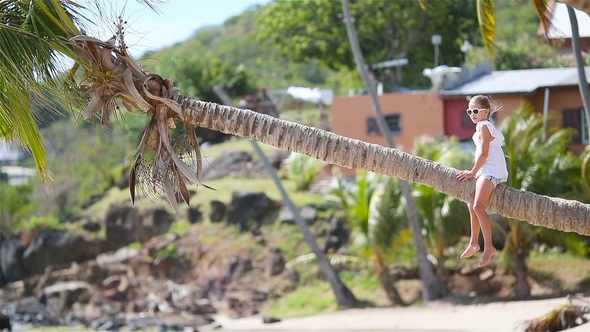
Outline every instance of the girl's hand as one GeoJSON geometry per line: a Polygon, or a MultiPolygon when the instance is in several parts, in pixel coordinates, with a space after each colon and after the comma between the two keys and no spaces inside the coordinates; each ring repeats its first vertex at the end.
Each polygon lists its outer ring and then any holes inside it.
{"type": "Polygon", "coordinates": [[[462,182],[466,181],[466,180],[474,177],[475,176],[474,172],[473,172],[469,170],[462,170],[458,172],[457,176],[456,176],[458,180],[462,182]]]}

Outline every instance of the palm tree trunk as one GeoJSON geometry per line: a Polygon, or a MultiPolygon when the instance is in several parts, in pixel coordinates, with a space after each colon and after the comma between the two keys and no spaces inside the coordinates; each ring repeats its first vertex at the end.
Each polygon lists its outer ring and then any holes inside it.
{"type": "MultiPolygon", "coordinates": [[[[252,111],[192,99],[176,94],[172,98],[181,105],[182,115],[186,121],[195,125],[254,140],[276,147],[304,154],[335,165],[360,170],[365,170],[423,184],[450,196],[465,202],[471,202],[475,191],[475,180],[460,182],[456,180],[456,169],[415,156],[402,151],[341,136],[315,128],[279,119],[252,111]]],[[[566,232],[574,232],[584,235],[590,235],[590,204],[583,204],[577,201],[545,196],[508,187],[504,185],[498,185],[491,197],[487,210],[509,218],[525,221],[533,225],[556,229],[566,232]]]]}
{"type": "Polygon", "coordinates": [[[402,306],[407,306],[407,304],[401,297],[394,283],[391,275],[389,272],[388,266],[385,264],[384,259],[380,253],[376,253],[374,257],[375,271],[379,279],[380,284],[385,291],[388,298],[392,304],[398,304],[402,306]]]}
{"type": "MultiPolygon", "coordinates": [[[[331,286],[337,301],[340,307],[350,307],[358,303],[358,301],[348,287],[346,287],[332,267],[330,263],[326,258],[324,254],[318,246],[306,223],[285,190],[274,169],[255,140],[250,141],[259,158],[262,162],[267,172],[271,177],[278,189],[285,203],[292,213],[297,224],[304,236],[304,238],[314,253],[324,274],[331,286]]],[[[214,90],[218,97],[227,105],[232,105],[232,101],[222,88],[218,86],[214,86],[214,90]]]]}
{"type": "MultiPolygon", "coordinates": [[[[406,201],[408,221],[411,227],[414,242],[416,246],[418,263],[424,290],[423,293],[423,298],[425,302],[436,300],[442,296],[441,288],[428,260],[426,248],[421,233],[421,228],[418,216],[416,205],[411,193],[408,181],[400,180],[402,193],[406,201]]],[[[364,58],[359,45],[357,36],[352,23],[347,0],[342,0],[342,4],[344,15],[344,19],[346,26],[349,39],[356,63],[356,64],[371,98],[378,125],[381,132],[386,139],[389,147],[394,148],[395,146],[389,129],[382,113],[373,82],[369,79],[364,58]]]]}
{"type": "Polygon", "coordinates": [[[531,287],[527,279],[528,277],[528,272],[526,264],[526,256],[525,251],[520,248],[516,248],[513,259],[515,264],[514,270],[515,282],[515,297],[518,299],[528,299],[531,294],[531,287]]]}
{"type": "MultiPolygon", "coordinates": [[[[570,20],[572,31],[572,51],[575,57],[578,74],[579,87],[582,98],[585,115],[586,125],[586,129],[590,134],[590,91],[588,87],[588,83],[585,72],[584,63],[581,53],[580,39],[577,18],[574,10],[571,6],[567,5],[568,13],[570,20]]],[[[579,134],[583,136],[583,132],[579,134]]]]}

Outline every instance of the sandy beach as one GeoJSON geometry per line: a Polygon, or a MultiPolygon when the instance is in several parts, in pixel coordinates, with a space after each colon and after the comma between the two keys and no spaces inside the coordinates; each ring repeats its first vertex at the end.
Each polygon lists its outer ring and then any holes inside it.
{"type": "MultiPolygon", "coordinates": [[[[285,319],[279,322],[270,324],[264,324],[261,316],[233,319],[222,316],[215,317],[216,321],[213,325],[199,327],[199,331],[354,331],[522,331],[522,323],[530,319],[542,317],[559,306],[568,303],[565,298],[539,300],[500,302],[472,305],[456,305],[443,302],[436,302],[423,307],[351,309],[305,317],[285,319]]],[[[590,296],[576,299],[575,304],[582,305],[590,305],[590,296]]],[[[567,331],[590,331],[590,325],[588,323],[567,331]]]]}

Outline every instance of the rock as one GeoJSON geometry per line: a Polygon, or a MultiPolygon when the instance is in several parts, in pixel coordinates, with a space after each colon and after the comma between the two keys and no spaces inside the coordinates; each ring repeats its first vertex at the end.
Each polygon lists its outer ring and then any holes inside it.
{"type": "Polygon", "coordinates": [[[245,231],[263,224],[266,218],[274,220],[271,214],[276,211],[277,204],[266,196],[263,192],[247,192],[237,191],[232,194],[232,201],[228,208],[228,215],[227,220],[229,224],[236,225],[240,231],[245,231]]]}
{"type": "MultiPolygon", "coordinates": [[[[316,222],[317,216],[317,209],[313,206],[304,206],[299,212],[302,218],[306,223],[307,225],[311,225],[316,222]]],[[[295,224],[295,218],[291,210],[288,207],[284,206],[279,210],[279,219],[282,223],[291,224],[295,224]]]]}
{"type": "Polygon", "coordinates": [[[79,265],[78,273],[77,278],[79,280],[83,280],[91,284],[99,284],[108,276],[109,272],[108,270],[102,268],[95,260],[91,260],[83,263],[79,265]]]}
{"type": "Polygon", "coordinates": [[[494,272],[493,269],[487,269],[485,270],[479,274],[479,279],[482,281],[488,280],[494,276],[494,272]]]}
{"type": "Polygon", "coordinates": [[[199,207],[188,207],[186,210],[186,218],[189,222],[190,224],[194,224],[199,222],[203,220],[203,214],[200,210],[199,207]]]}
{"type": "Polygon", "coordinates": [[[97,232],[101,230],[101,226],[100,223],[93,221],[87,220],[89,221],[84,222],[83,227],[82,225],[83,229],[84,229],[91,233],[93,233],[97,232]]]}
{"type": "Polygon", "coordinates": [[[268,178],[268,175],[264,168],[263,164],[259,161],[253,161],[252,154],[244,151],[236,151],[226,150],[220,155],[215,157],[203,171],[203,177],[204,181],[219,179],[226,177],[245,178],[254,178],[252,179],[268,178]]]}
{"type": "Polygon", "coordinates": [[[275,317],[269,316],[264,316],[263,319],[263,323],[265,324],[269,324],[279,322],[282,320],[280,319],[275,317]]]}
{"type": "Polygon", "coordinates": [[[145,242],[154,237],[164,234],[169,230],[171,225],[173,221],[169,213],[163,208],[155,208],[149,210],[144,214],[142,218],[141,229],[140,241],[145,242]]]}
{"type": "Polygon", "coordinates": [[[226,207],[224,203],[216,200],[214,200],[210,202],[211,206],[211,207],[209,215],[211,222],[218,222],[222,221],[226,214],[226,207]]]}
{"type": "Polygon", "coordinates": [[[285,260],[280,249],[278,248],[271,248],[265,259],[264,268],[265,272],[267,276],[272,276],[277,275],[282,273],[285,268],[285,260]]]}
{"type": "Polygon", "coordinates": [[[326,241],[324,245],[324,253],[332,252],[336,252],[343,246],[348,242],[349,237],[349,233],[346,228],[344,222],[337,218],[333,217],[330,221],[330,227],[326,241]]]}
{"type": "Polygon", "coordinates": [[[140,250],[127,247],[123,247],[113,253],[104,253],[97,256],[96,259],[97,264],[102,267],[110,265],[121,264],[129,264],[134,257],[139,256],[140,250]]]}
{"type": "Polygon", "coordinates": [[[90,287],[90,285],[85,282],[77,281],[70,281],[72,282],[59,283],[45,288],[36,296],[40,303],[44,304],[51,313],[57,317],[63,317],[64,313],[68,311],[72,308],[73,304],[77,302],[82,303],[87,303],[91,300],[93,293],[90,287]]]}
{"type": "Polygon", "coordinates": [[[54,326],[61,325],[60,321],[52,313],[48,311],[44,305],[38,302],[35,298],[27,297],[8,305],[3,311],[5,315],[9,317],[11,325],[12,325],[14,329],[17,324],[27,325],[31,324],[37,327],[42,326],[54,326]]]}
{"type": "Polygon", "coordinates": [[[2,331],[6,330],[11,331],[12,329],[12,327],[10,323],[10,318],[6,316],[1,312],[0,313],[0,331],[2,331]]]}
{"type": "Polygon", "coordinates": [[[265,155],[269,162],[273,167],[275,170],[279,170],[281,167],[283,160],[287,158],[290,154],[291,152],[287,150],[279,149],[274,149],[270,151],[265,155]]]}
{"type": "Polygon", "coordinates": [[[83,237],[66,232],[58,231],[43,231],[36,236],[23,254],[22,265],[30,275],[45,273],[45,268],[49,266],[68,264],[75,262],[80,263],[94,258],[103,249],[101,243],[97,242],[87,242],[83,237]]]}
{"type": "Polygon", "coordinates": [[[0,245],[0,287],[6,284],[20,280],[28,276],[29,272],[24,267],[22,263],[22,257],[26,248],[22,244],[18,235],[12,235],[11,237],[3,241],[0,245]]]}
{"type": "Polygon", "coordinates": [[[96,203],[101,200],[104,196],[104,194],[94,194],[96,195],[92,195],[82,204],[81,208],[85,209],[96,203]]]}
{"type": "Polygon", "coordinates": [[[113,251],[135,241],[139,241],[141,232],[141,222],[138,210],[134,207],[123,205],[125,206],[111,206],[105,217],[106,229],[106,237],[113,251]]]}

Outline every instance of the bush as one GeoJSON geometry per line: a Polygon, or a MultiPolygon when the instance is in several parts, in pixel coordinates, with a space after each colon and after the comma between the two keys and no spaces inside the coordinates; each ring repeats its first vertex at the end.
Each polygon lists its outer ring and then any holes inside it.
{"type": "Polygon", "coordinates": [[[318,160],[299,153],[291,153],[285,161],[286,163],[286,167],[289,173],[289,177],[295,182],[297,191],[307,190],[313,182],[316,176],[321,171],[322,163],[318,160]]]}

